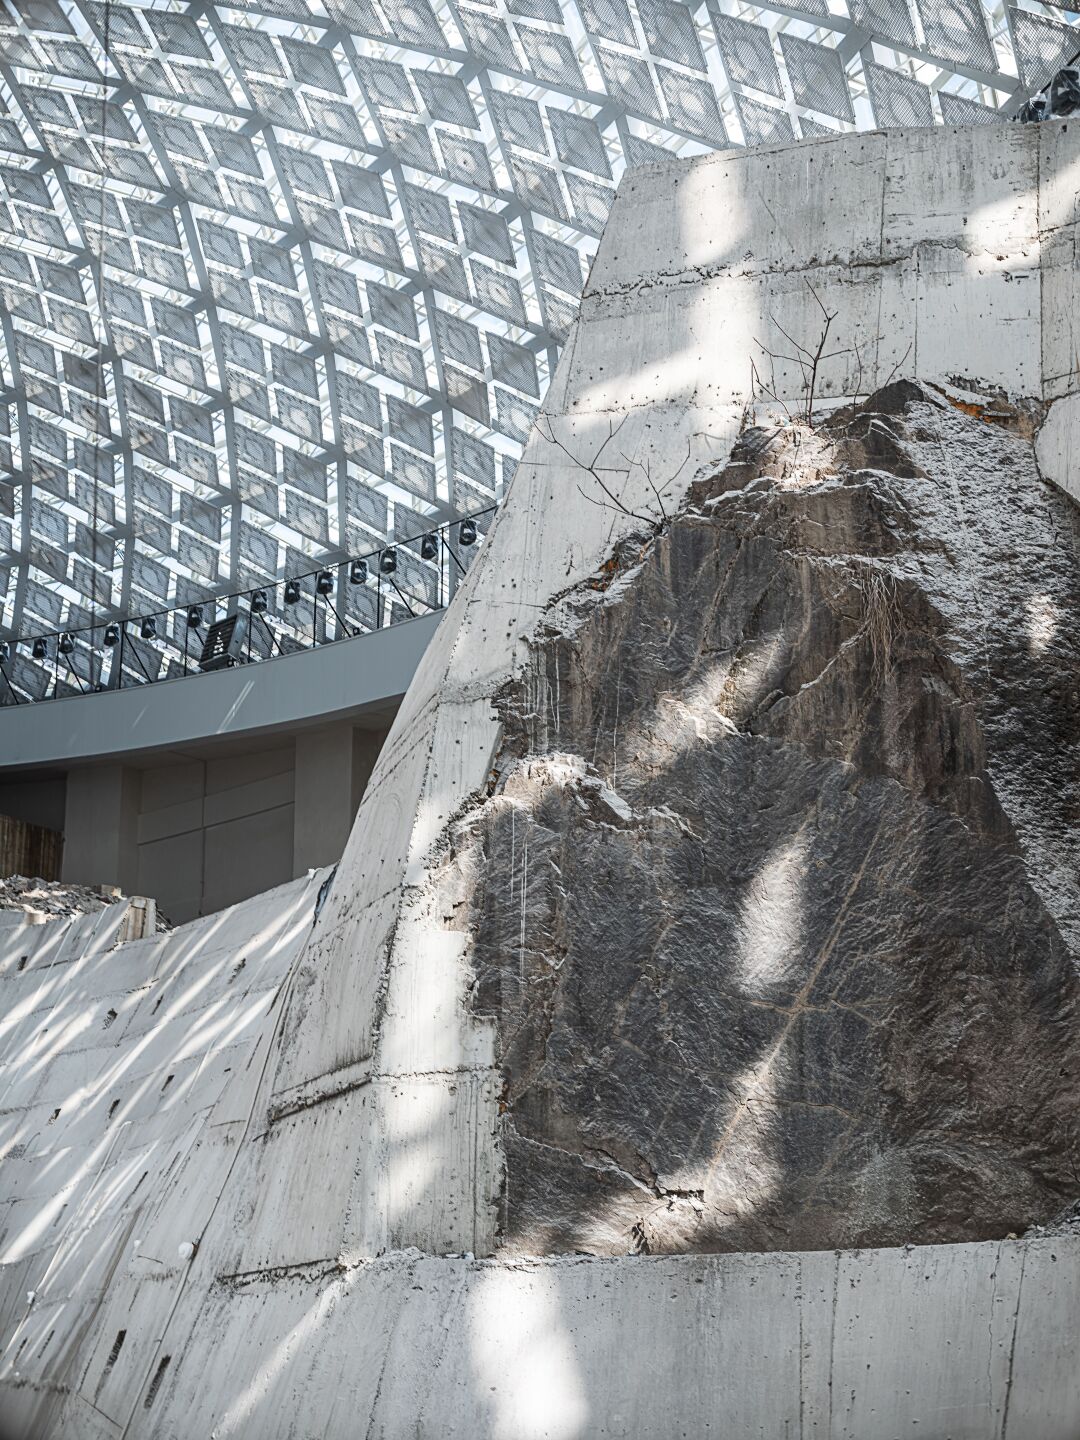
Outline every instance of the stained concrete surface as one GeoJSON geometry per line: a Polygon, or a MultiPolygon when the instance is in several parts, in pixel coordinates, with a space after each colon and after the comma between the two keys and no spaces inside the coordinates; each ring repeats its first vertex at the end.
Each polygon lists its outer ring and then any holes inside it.
{"type": "MultiPolygon", "coordinates": [[[[556,596],[609,574],[621,544],[679,508],[692,486],[721,474],[747,421],[773,424],[805,394],[800,365],[783,361],[784,333],[816,344],[822,300],[831,311],[838,353],[822,367],[817,393],[830,406],[904,377],[1027,398],[1037,425],[1075,392],[1077,127],[1050,125],[862,135],[640,170],[625,178],[569,344],[505,505],[417,672],[378,761],[341,864],[312,926],[318,876],[226,912],[217,931],[182,926],[160,951],[96,950],[63,1028],[52,1027],[65,969],[41,977],[8,1063],[4,1120],[22,1157],[3,1165],[9,1187],[0,1274],[0,1405],[18,1436],[306,1436],[708,1434],[1074,1436],[1080,1417],[1071,1342],[1079,1258],[1070,1238],[928,1248],[735,1256],[516,1257],[505,1252],[509,1124],[497,1018],[475,1004],[475,960],[445,884],[453,827],[496,787],[504,729],[498,701],[534,667],[537,622],[556,596]],[[133,1129],[111,1126],[99,1051],[115,1046],[108,1061],[128,1083],[133,1129]],[[194,1088],[179,1112],[166,1110],[153,1080],[175,1055],[194,1088]],[[140,996],[176,976],[167,1029],[156,1029],[140,996]],[[125,1003],[140,1021],[113,1031],[125,1003]]],[[[545,874],[524,851],[514,884],[522,898],[545,874]]],[[[92,937],[79,931],[67,953],[89,956],[92,937]]],[[[624,1235],[626,1252],[642,1249],[637,1218],[624,1235]]],[[[1027,859],[1043,885],[1053,868],[1027,859]]]]}

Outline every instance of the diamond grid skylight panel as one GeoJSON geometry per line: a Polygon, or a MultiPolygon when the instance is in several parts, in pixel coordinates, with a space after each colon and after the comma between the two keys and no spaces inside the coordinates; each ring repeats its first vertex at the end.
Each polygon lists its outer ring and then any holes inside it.
{"type": "Polygon", "coordinates": [[[1047,75],[1052,73],[1076,54],[1076,31],[1065,25],[1014,8],[1011,15],[1015,47],[1020,75],[1024,83],[1034,88],[1043,83],[1047,75]]]}
{"type": "MultiPolygon", "coordinates": [[[[1066,15],[1030,0],[807,0],[775,9],[736,0],[453,0],[268,0],[237,4],[0,0],[0,626],[26,636],[163,610],[367,552],[496,501],[509,478],[563,344],[620,175],[628,165],[746,143],[774,143],[862,126],[983,121],[1080,47],[1066,15]]],[[[367,625],[361,593],[348,602],[367,625]]]]}
{"type": "Polygon", "coordinates": [[[928,47],[946,60],[991,70],[995,64],[995,56],[984,9],[981,0],[915,0],[928,47]]]}
{"type": "Polygon", "coordinates": [[[869,62],[864,67],[869,96],[878,124],[884,127],[905,127],[931,125],[934,119],[930,87],[885,67],[869,62]]]}

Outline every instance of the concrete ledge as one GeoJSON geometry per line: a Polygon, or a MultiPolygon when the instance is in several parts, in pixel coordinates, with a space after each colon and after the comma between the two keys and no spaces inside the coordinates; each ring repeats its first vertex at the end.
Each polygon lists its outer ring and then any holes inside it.
{"type": "Polygon", "coordinates": [[[325,723],[368,707],[375,713],[401,698],[441,618],[441,613],[408,621],[374,633],[308,651],[234,669],[126,689],[7,708],[0,712],[0,771],[106,758],[181,746],[214,737],[252,736],[279,728],[325,723]]]}
{"type": "Polygon", "coordinates": [[[1080,1424],[1080,1374],[1075,1363],[1075,1318],[1080,1300],[1080,1237],[856,1251],[598,1259],[578,1257],[508,1263],[400,1252],[353,1267],[339,1263],[217,1278],[197,1324],[171,1341],[172,1361],[150,1415],[137,1399],[132,1434],[241,1436],[288,1440],[298,1432],[340,1440],[362,1433],[392,1440],[667,1440],[677,1437],[850,1440],[1074,1440],[1080,1424]],[[230,1344],[221,1344],[226,1306],[231,1310],[230,1344]]]}

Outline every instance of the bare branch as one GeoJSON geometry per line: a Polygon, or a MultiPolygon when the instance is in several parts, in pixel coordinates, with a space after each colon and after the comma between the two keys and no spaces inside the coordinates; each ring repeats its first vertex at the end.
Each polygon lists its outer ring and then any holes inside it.
{"type": "MultiPolygon", "coordinates": [[[[775,393],[775,389],[771,389],[765,385],[760,376],[753,358],[751,358],[752,393],[755,389],[781,407],[784,411],[789,423],[793,423],[793,418],[787,403],[775,393]]],[[[765,355],[770,353],[757,342],[765,355]]]]}
{"type": "MultiPolygon", "coordinates": [[[[814,350],[795,339],[770,312],[769,319],[772,325],[792,347],[794,354],[785,354],[770,350],[755,337],[755,342],[764,355],[768,355],[775,369],[775,360],[799,366],[806,398],[802,418],[808,426],[813,424],[813,408],[821,366],[826,361],[851,353],[850,347],[826,350],[830,330],[838,312],[829,310],[811,282],[804,277],[804,281],[825,320],[814,350]]],[[[774,372],[772,390],[765,386],[752,359],[752,385],[777,403],[783,404],[790,421],[791,413],[776,393],[774,372]]],[[[856,345],[855,351],[859,367],[859,383],[861,387],[862,362],[856,345]]]]}
{"type": "Polygon", "coordinates": [[[830,327],[835,316],[826,312],[826,321],[819,342],[818,348],[812,364],[806,406],[806,421],[808,425],[812,424],[813,405],[817,383],[818,372],[830,327]]]}
{"type": "MultiPolygon", "coordinates": [[[[607,446],[619,432],[627,417],[625,413],[616,427],[609,420],[609,433],[596,452],[591,463],[587,464],[576,456],[555,434],[549,417],[545,417],[548,422],[547,434],[541,428],[540,433],[548,442],[553,444],[577,467],[590,475],[611,503],[622,513],[642,523],[650,526],[654,523],[650,518],[630,509],[609,487],[600,476],[597,468],[599,460],[607,446]]],[[[619,472],[613,467],[604,467],[608,472],[615,474],[629,472],[619,472]]]]}
{"type": "Polygon", "coordinates": [[[827,322],[836,318],[837,312],[829,312],[822,301],[816,290],[809,280],[804,275],[804,282],[820,308],[827,322]]]}
{"type": "Polygon", "coordinates": [[[772,361],[780,360],[799,365],[802,369],[805,377],[807,372],[807,368],[804,362],[799,357],[788,355],[782,352],[770,351],[764,351],[772,361]]]}
{"type": "Polygon", "coordinates": [[[660,492],[653,481],[651,471],[651,461],[628,461],[632,466],[636,463],[642,471],[648,484],[654,495],[662,518],[660,523],[666,523],[668,516],[660,492]]]}
{"type": "Polygon", "coordinates": [[[857,369],[853,404],[857,407],[861,391],[863,371],[863,364],[857,340],[853,340],[854,353],[856,357],[857,369]]]}
{"type": "Polygon", "coordinates": [[[663,498],[664,493],[668,491],[691,459],[692,451],[691,439],[687,438],[687,456],[671,475],[658,487],[652,478],[651,462],[635,460],[620,451],[621,456],[632,469],[635,465],[642,470],[647,482],[652,490],[662,517],[662,523],[666,523],[669,517],[663,498]]]}
{"type": "Polygon", "coordinates": [[[603,501],[595,499],[596,497],[588,495],[584,490],[579,483],[576,483],[576,488],[583,499],[596,506],[603,509],[607,508],[603,501]]]}
{"type": "Polygon", "coordinates": [[[890,372],[888,377],[884,383],[885,387],[891,384],[899,370],[905,365],[912,348],[912,344],[910,341],[903,355],[890,372]]]}
{"type": "Polygon", "coordinates": [[[774,316],[770,315],[770,320],[775,327],[801,355],[805,356],[807,364],[813,360],[813,352],[794,339],[779,323],[774,316]]]}
{"type": "Polygon", "coordinates": [[[587,468],[591,470],[597,466],[601,456],[606,448],[620,431],[628,417],[624,412],[617,425],[613,425],[612,421],[609,419],[609,432],[607,438],[602,442],[591,463],[587,468]]]}

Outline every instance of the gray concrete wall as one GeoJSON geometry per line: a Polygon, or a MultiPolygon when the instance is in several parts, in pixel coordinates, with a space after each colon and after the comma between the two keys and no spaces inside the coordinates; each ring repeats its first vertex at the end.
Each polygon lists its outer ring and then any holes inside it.
{"type": "Polygon", "coordinates": [[[163,912],[172,919],[185,920],[212,912],[293,878],[294,742],[283,745],[250,753],[152,768],[141,771],[137,892],[156,897],[163,912]]]}
{"type": "Polygon", "coordinates": [[[350,1433],[348,1417],[364,1417],[367,1435],[425,1440],[663,1440],[676,1436],[857,1440],[912,1435],[955,1440],[1075,1440],[1080,1412],[1080,1380],[1073,1329],[1080,1304],[1080,1238],[901,1250],[603,1260],[578,1257],[514,1265],[398,1254],[333,1275],[319,1307],[305,1304],[300,1277],[284,1281],[290,1323],[287,1331],[264,1283],[254,1278],[233,1302],[249,1322],[237,1348],[225,1353],[212,1340],[220,1310],[209,1305],[185,1370],[199,1365],[203,1383],[191,1409],[182,1384],[168,1385],[158,1399],[160,1433],[258,1436],[260,1440],[350,1433]],[[308,1399],[299,1431],[290,1418],[294,1369],[305,1371],[308,1399]],[[344,1367],[334,1356],[343,1336],[367,1338],[344,1367]],[[238,1396],[224,1413],[215,1396],[238,1396]]]}
{"type": "MultiPolygon", "coordinates": [[[[1080,126],[1047,125],[862,135],[628,173],[547,403],[492,532],[423,659],[377,762],[332,887],[313,926],[317,875],[158,940],[113,949],[87,929],[56,934],[21,970],[15,943],[0,1003],[4,1234],[0,1257],[0,1405],[16,1435],[286,1437],[530,1437],[803,1435],[889,1440],[899,1434],[1049,1440],[1080,1434],[1075,1354],[1078,1258],[1075,1240],[810,1256],[499,1260],[501,1083],[488,1024],[471,1010],[468,935],[451,929],[439,881],[450,822],[487,789],[500,734],[493,699],[520,666],[538,613],[559,593],[593,575],[639,514],[657,515],[655,481],[674,504],[694,478],[725,462],[754,395],[749,367],[756,340],[817,334],[807,276],[835,313],[838,346],[860,337],[860,364],[838,355],[821,378],[828,399],[874,388],[899,367],[933,382],[967,374],[1056,403],[1080,388],[1071,346],[1080,126]],[[581,500],[582,475],[618,425],[617,507],[581,500]]],[[[797,406],[803,379],[779,367],[775,393],[797,406]]],[[[519,872],[524,905],[531,863],[523,844],[519,872]]]]}
{"type": "Polygon", "coordinates": [[[139,845],[140,773],[119,762],[70,772],[67,785],[64,828],[65,840],[61,878],[72,883],[117,885],[128,894],[135,893],[138,885],[139,845]]]}
{"type": "Polygon", "coordinates": [[[365,730],[345,720],[279,737],[276,743],[185,757],[177,754],[153,766],[105,765],[74,768],[68,775],[62,879],[70,883],[119,885],[125,892],[153,896],[163,914],[175,924],[214,912],[340,859],[368,778],[386,734],[385,729],[365,730]]]}
{"type": "Polygon", "coordinates": [[[223,672],[0,711],[0,810],[66,833],[62,877],[71,883],[120,885],[125,891],[153,894],[165,914],[179,923],[220,908],[339,859],[390,721],[439,622],[434,614],[358,639],[223,672]]]}
{"type": "Polygon", "coordinates": [[[366,785],[387,732],[368,732],[343,724],[298,733],[295,746],[295,798],[293,818],[293,873],[299,875],[311,867],[333,864],[341,857],[366,785]]]}

